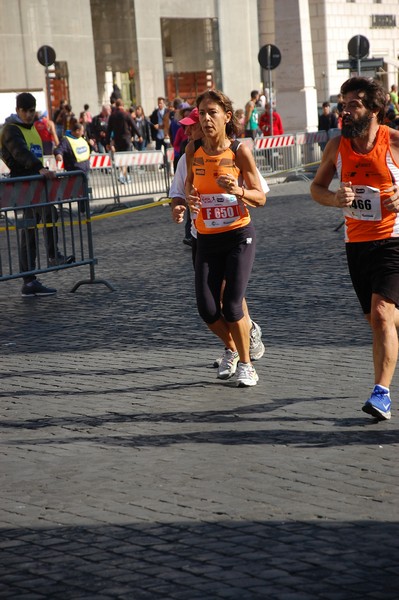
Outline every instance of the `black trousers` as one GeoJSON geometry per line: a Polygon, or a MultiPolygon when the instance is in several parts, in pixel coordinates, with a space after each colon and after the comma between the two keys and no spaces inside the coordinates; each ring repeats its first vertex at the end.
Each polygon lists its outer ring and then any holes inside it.
{"type": "MultiPolygon", "coordinates": [[[[27,223],[27,227],[22,229],[20,241],[20,267],[21,273],[36,269],[37,247],[37,237],[38,233],[37,224],[41,222],[44,223],[56,223],[58,219],[58,212],[55,206],[48,206],[24,209],[23,214],[23,218],[27,223]]],[[[43,232],[44,240],[48,258],[55,258],[57,254],[58,236],[57,227],[44,227],[43,232]]],[[[27,283],[37,278],[33,275],[28,275],[22,278],[27,283]]]]}

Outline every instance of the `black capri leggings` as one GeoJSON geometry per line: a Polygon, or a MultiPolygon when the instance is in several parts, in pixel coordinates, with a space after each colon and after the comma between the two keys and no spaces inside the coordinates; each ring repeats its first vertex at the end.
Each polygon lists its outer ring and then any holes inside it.
{"type": "Polygon", "coordinates": [[[222,301],[224,318],[229,322],[237,322],[244,316],[242,305],[254,261],[256,246],[256,236],[254,226],[250,224],[242,228],[223,233],[204,235],[198,234],[195,264],[195,281],[197,305],[200,316],[208,325],[216,322],[221,316],[221,292],[223,281],[226,280],[222,301]]]}

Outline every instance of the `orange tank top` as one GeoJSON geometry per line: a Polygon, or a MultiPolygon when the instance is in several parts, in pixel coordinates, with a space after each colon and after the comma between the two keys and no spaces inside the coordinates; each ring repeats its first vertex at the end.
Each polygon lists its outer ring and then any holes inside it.
{"type": "Polygon", "coordinates": [[[350,139],[341,137],[336,158],[336,165],[338,177],[341,182],[351,182],[355,193],[355,201],[343,211],[345,219],[345,242],[356,242],[371,241],[399,236],[399,215],[387,210],[383,203],[392,193],[382,191],[399,183],[399,166],[394,160],[390,150],[389,128],[381,125],[378,130],[376,142],[373,149],[368,154],[359,154],[353,150],[350,139]]]}
{"type": "Polygon", "coordinates": [[[241,172],[235,163],[235,153],[231,147],[216,156],[209,156],[200,145],[194,152],[193,161],[193,184],[197,189],[201,197],[201,209],[196,218],[195,223],[197,231],[201,234],[208,234],[221,233],[246,226],[251,220],[247,207],[235,196],[227,193],[217,184],[216,179],[223,174],[232,174],[237,180],[241,172]]]}

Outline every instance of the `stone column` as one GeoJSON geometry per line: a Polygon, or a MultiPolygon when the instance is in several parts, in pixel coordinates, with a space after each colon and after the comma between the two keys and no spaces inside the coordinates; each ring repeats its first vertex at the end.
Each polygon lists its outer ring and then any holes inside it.
{"type": "Polygon", "coordinates": [[[308,0],[284,0],[284,2],[275,2],[275,44],[280,50],[282,56],[281,65],[274,70],[272,75],[276,92],[276,107],[282,118],[285,131],[310,131],[317,130],[318,118],[312,47],[308,0]]]}
{"type": "Polygon", "coordinates": [[[251,90],[258,90],[260,86],[261,72],[260,66],[257,58],[259,49],[258,17],[256,0],[220,0],[217,4],[218,8],[221,65],[222,73],[223,91],[233,100],[235,108],[244,108],[245,104],[249,99],[251,90]]]}
{"type": "Polygon", "coordinates": [[[156,106],[156,97],[165,95],[165,86],[163,60],[161,26],[161,2],[149,2],[146,0],[135,0],[135,13],[138,59],[139,69],[137,87],[137,94],[147,113],[150,114],[156,106]]]}

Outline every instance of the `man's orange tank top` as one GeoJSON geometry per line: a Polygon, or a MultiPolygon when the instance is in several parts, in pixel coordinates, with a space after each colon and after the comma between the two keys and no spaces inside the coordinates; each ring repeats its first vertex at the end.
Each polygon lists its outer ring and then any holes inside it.
{"type": "Polygon", "coordinates": [[[399,215],[387,210],[384,206],[384,201],[393,193],[382,191],[399,183],[399,166],[393,159],[390,149],[389,127],[381,125],[378,130],[376,142],[373,149],[368,154],[359,154],[353,150],[350,139],[341,136],[336,158],[336,165],[338,177],[341,182],[351,182],[356,195],[355,201],[351,207],[344,209],[345,225],[345,242],[358,242],[371,241],[399,236],[399,215]]]}
{"type": "Polygon", "coordinates": [[[226,193],[217,183],[216,179],[223,174],[231,174],[238,180],[240,171],[235,162],[235,154],[231,147],[216,156],[210,156],[204,150],[201,145],[194,151],[193,162],[193,184],[197,189],[201,197],[201,209],[196,218],[195,225],[199,234],[208,234],[221,233],[249,225],[251,219],[247,207],[234,196],[226,193]]]}

